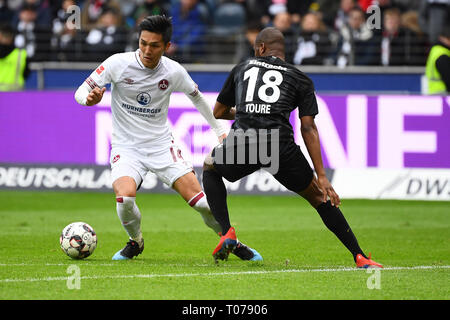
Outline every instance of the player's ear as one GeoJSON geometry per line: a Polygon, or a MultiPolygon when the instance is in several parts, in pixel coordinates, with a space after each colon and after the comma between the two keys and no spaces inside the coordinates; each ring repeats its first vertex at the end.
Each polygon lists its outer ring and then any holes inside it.
{"type": "Polygon", "coordinates": [[[262,49],[264,45],[263,43],[255,43],[254,47],[255,57],[259,57],[261,56],[263,51],[262,50],[262,49]]]}
{"type": "Polygon", "coordinates": [[[165,45],[165,51],[166,51],[170,48],[171,44],[170,40],[169,43],[168,41],[165,45]]]}
{"type": "Polygon", "coordinates": [[[263,56],[263,55],[266,51],[267,47],[266,49],[265,43],[261,43],[259,47],[259,55],[262,56],[263,56]]]}

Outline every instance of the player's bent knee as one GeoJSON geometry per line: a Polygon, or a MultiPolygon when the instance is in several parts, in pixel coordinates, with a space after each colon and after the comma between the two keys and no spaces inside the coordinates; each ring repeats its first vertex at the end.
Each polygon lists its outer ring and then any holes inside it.
{"type": "Polygon", "coordinates": [[[115,192],[116,197],[122,196],[123,197],[136,197],[136,190],[131,189],[127,188],[119,188],[114,190],[115,192]]]}
{"type": "Polygon", "coordinates": [[[317,208],[323,201],[323,196],[313,195],[300,195],[309,202],[312,207],[317,208]]]}
{"type": "Polygon", "coordinates": [[[133,192],[129,190],[130,191],[124,190],[117,190],[119,191],[115,192],[116,197],[136,197],[136,193],[135,191],[133,192]]]}
{"type": "Polygon", "coordinates": [[[114,181],[113,185],[113,189],[116,195],[116,197],[122,196],[123,197],[136,197],[136,192],[137,188],[136,183],[133,178],[129,177],[122,177],[114,181]]]}
{"type": "Polygon", "coordinates": [[[305,190],[298,192],[298,194],[304,198],[315,208],[316,208],[323,202],[323,198],[324,194],[320,188],[317,181],[314,177],[310,184],[305,190]]]}

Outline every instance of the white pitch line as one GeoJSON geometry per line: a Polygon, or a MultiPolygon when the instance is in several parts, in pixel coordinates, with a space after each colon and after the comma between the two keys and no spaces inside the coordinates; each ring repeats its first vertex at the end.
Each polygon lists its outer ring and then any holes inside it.
{"type": "MultiPolygon", "coordinates": [[[[360,272],[368,269],[344,268],[335,268],[333,269],[298,269],[276,270],[246,271],[228,272],[206,273],[157,274],[141,274],[129,275],[81,276],[80,280],[99,279],[122,279],[145,278],[181,277],[211,277],[235,275],[256,275],[265,274],[288,273],[297,273],[320,272],[331,272],[356,271],[360,272]]],[[[0,283],[23,282],[61,281],[66,281],[69,277],[49,277],[45,278],[7,279],[0,279],[0,283]]],[[[424,266],[402,267],[386,267],[378,270],[382,271],[401,270],[420,270],[443,269],[450,269],[449,264],[444,266],[424,266]]]]}
{"type": "MultiPolygon", "coordinates": [[[[47,263],[43,264],[37,263],[12,263],[10,264],[0,263],[0,267],[18,267],[22,266],[26,267],[31,266],[67,266],[74,265],[74,263],[47,263]]],[[[117,267],[115,266],[123,267],[123,263],[122,265],[121,262],[109,263],[100,263],[98,264],[93,262],[91,263],[82,263],[77,266],[81,267],[85,267],[85,266],[89,267],[104,266],[112,266],[117,267]]],[[[164,264],[164,266],[173,267],[211,267],[211,264],[179,264],[164,264]]],[[[152,263],[154,264],[146,264],[144,265],[150,267],[155,266],[161,266],[161,264],[152,263]]]]}

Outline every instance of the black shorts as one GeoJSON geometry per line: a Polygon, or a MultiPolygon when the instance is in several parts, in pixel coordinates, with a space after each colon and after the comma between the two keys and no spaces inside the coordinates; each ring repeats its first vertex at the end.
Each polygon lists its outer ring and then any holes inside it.
{"type": "Polygon", "coordinates": [[[270,164],[258,158],[256,162],[249,159],[247,147],[246,151],[244,164],[236,159],[237,150],[237,146],[232,146],[235,155],[234,159],[226,158],[226,152],[217,152],[218,148],[230,151],[226,146],[226,141],[215,148],[212,153],[215,169],[226,179],[232,183],[260,169],[265,169],[273,175],[273,177],[289,190],[297,193],[306,189],[310,184],[313,178],[313,171],[308,162],[301,151],[300,147],[293,141],[281,142],[279,144],[278,170],[274,171],[270,164]]]}

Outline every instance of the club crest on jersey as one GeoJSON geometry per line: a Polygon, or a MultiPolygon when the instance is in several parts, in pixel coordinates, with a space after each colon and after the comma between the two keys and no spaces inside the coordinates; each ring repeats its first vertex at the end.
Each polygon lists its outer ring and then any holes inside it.
{"type": "Polygon", "coordinates": [[[162,80],[160,80],[158,86],[159,89],[162,90],[166,90],[168,88],[169,84],[168,80],[164,79],[162,80]]]}
{"type": "Polygon", "coordinates": [[[117,156],[114,156],[112,163],[113,163],[117,162],[120,158],[120,155],[115,155],[117,156]]]}
{"type": "Polygon", "coordinates": [[[143,92],[137,95],[136,99],[139,104],[145,106],[149,104],[151,100],[151,96],[147,93],[143,92]]]}

